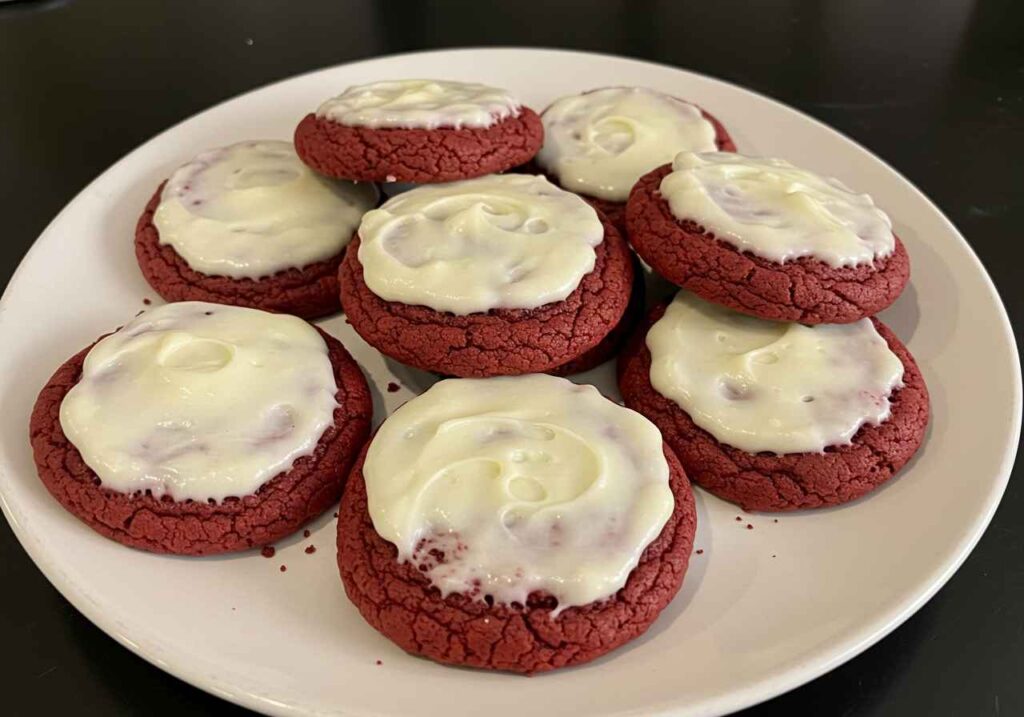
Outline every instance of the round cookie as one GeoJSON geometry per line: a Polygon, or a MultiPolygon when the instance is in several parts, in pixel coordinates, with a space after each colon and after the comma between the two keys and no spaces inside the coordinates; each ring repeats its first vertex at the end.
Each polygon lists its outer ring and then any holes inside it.
{"type": "MultiPolygon", "coordinates": [[[[416,538],[419,552],[400,563],[398,546],[378,533],[374,517],[382,504],[392,506],[389,490],[404,484],[399,469],[392,484],[377,483],[372,500],[367,491],[372,442],[355,464],[340,506],[338,522],[338,567],[347,595],[368,623],[407,652],[447,664],[530,674],[588,662],[643,634],[676,594],[684,578],[692,548],[696,522],[694,498],[681,464],[648,423],[656,443],[664,451],[667,483],[658,499],[667,501],[658,526],[637,548],[636,566],[616,579],[601,599],[584,598],[561,605],[556,595],[535,587],[536,580],[560,575],[555,584],[561,585],[565,572],[546,573],[546,566],[563,566],[577,576],[577,550],[593,550],[595,536],[582,537],[579,519],[597,509],[588,526],[602,525],[600,503],[589,502],[584,515],[574,510],[572,492],[559,499],[566,506],[553,526],[541,525],[513,528],[550,546],[539,555],[538,548],[519,554],[475,552],[472,546],[487,542],[486,537],[459,534],[451,553],[439,552],[427,538],[416,538]],[[498,595],[492,595],[486,581],[470,578],[480,570],[497,572],[493,582],[498,595]],[[507,574],[522,558],[528,562],[510,573],[510,594],[523,596],[514,600],[501,595],[507,574]],[[469,554],[494,556],[495,563],[468,558],[470,568],[461,559],[469,554]],[[561,521],[569,521],[564,529],[574,540],[561,542],[561,521]],[[427,554],[436,562],[432,567],[421,564],[427,554]],[[436,580],[448,586],[444,598],[436,580]]],[[[518,443],[507,434],[522,430],[529,436],[534,429],[523,427],[489,435],[491,442],[468,446],[469,455],[511,455],[514,462],[521,451],[507,451],[518,443]],[[503,440],[512,441],[503,448],[493,446],[503,440]]],[[[603,557],[585,553],[586,574],[600,573],[603,557]]],[[[564,483],[544,483],[561,496],[574,483],[567,475],[564,483]]],[[[620,515],[622,535],[635,535],[628,512],[620,515]]],[[[414,425],[432,433],[433,419],[419,416],[414,425]]],[[[460,467],[471,461],[451,455],[460,467]]],[[[429,442],[429,454],[436,457],[435,442],[429,442]]],[[[401,516],[394,515],[400,525],[408,525],[401,516]]],[[[459,502],[454,515],[465,509],[459,502]]],[[[655,497],[647,492],[645,502],[655,497]]]]}
{"type": "Polygon", "coordinates": [[[478,377],[544,372],[574,360],[599,344],[621,320],[633,290],[635,271],[631,252],[614,227],[581,198],[555,186],[541,176],[506,174],[416,188],[396,196],[364,216],[357,237],[341,266],[341,297],[349,322],[368,343],[392,358],[421,369],[449,376],[478,377]]]}
{"type": "Polygon", "coordinates": [[[309,319],[339,311],[337,271],[346,246],[363,211],[379,204],[377,188],[338,184],[315,175],[298,160],[290,143],[265,141],[240,143],[200,154],[159,186],[138,220],[135,233],[135,255],[147,282],[167,301],[204,301],[292,314],[309,319]]]}
{"type": "MultiPolygon", "coordinates": [[[[461,316],[435,310],[425,306],[386,301],[372,292],[363,279],[363,268],[358,257],[359,237],[355,238],[340,268],[341,302],[349,322],[361,337],[387,356],[417,368],[447,376],[478,377],[544,372],[575,361],[602,342],[619,323],[626,311],[634,285],[634,266],[630,250],[610,221],[603,217],[604,239],[596,248],[596,265],[565,300],[530,309],[498,309],[461,316]]],[[[574,365],[572,372],[587,370],[574,365]]]]}
{"type": "Polygon", "coordinates": [[[347,90],[344,94],[323,104],[319,110],[304,117],[295,130],[294,143],[299,156],[313,169],[328,176],[360,181],[430,183],[447,182],[501,172],[531,160],[543,142],[543,125],[534,110],[520,105],[503,91],[478,85],[432,81],[425,90],[422,81],[376,83],[347,90]],[[366,93],[387,98],[390,115],[376,105],[365,110],[361,107],[366,93]],[[458,107],[470,107],[468,114],[459,114],[458,107]],[[341,103],[341,110],[330,105],[341,103]]]}
{"type": "Polygon", "coordinates": [[[240,279],[202,274],[190,268],[185,260],[170,246],[160,244],[159,233],[153,223],[153,215],[161,200],[162,183],[148,203],[137,224],[135,236],[135,253],[140,268],[147,282],[166,301],[204,301],[293,314],[310,320],[339,311],[338,290],[338,270],[344,253],[328,260],[311,264],[300,269],[289,269],[263,279],[240,279]]]}
{"type": "Polygon", "coordinates": [[[30,420],[30,438],[38,474],[48,490],[64,508],[102,535],[125,545],[153,552],[186,555],[209,555],[263,546],[290,534],[333,504],[341,493],[347,472],[368,434],[373,407],[367,383],[358,365],[338,340],[317,329],[326,344],[337,387],[333,425],[324,432],[312,454],[296,459],[291,469],[268,480],[252,495],[228,498],[220,502],[175,501],[166,495],[159,499],[150,494],[125,494],[104,488],[96,474],[86,465],[79,450],[65,437],[60,420],[60,407],[66,395],[81,379],[83,364],[92,345],[72,357],[59,368],[38,395],[30,420]]]}
{"type": "Polygon", "coordinates": [[[666,304],[655,308],[629,341],[618,362],[618,383],[626,405],[650,419],[661,431],[668,445],[676,452],[690,479],[710,492],[749,511],[781,511],[837,505],[857,499],[890,479],[909,461],[923,441],[929,418],[929,399],[924,380],[911,354],[887,326],[872,318],[875,328],[904,366],[903,387],[895,390],[890,399],[890,417],[879,425],[863,425],[848,445],[828,446],[822,453],[754,454],[724,444],[696,424],[684,410],[654,389],[650,381],[651,354],[645,342],[648,330],[665,312],[666,304]]]}
{"type": "MultiPolygon", "coordinates": [[[[684,100],[643,88],[628,88],[612,87],[591,90],[577,95],[561,98],[544,110],[540,116],[546,128],[552,112],[557,111],[559,103],[572,100],[577,97],[585,98],[605,93],[629,91],[634,94],[641,93],[641,98],[648,96],[654,101],[659,102],[669,101],[681,103],[687,107],[695,108],[701,117],[713,127],[713,146],[720,151],[735,151],[736,147],[728,132],[719,120],[705,110],[684,100]]],[[[610,218],[623,235],[626,236],[626,208],[628,193],[619,199],[597,196],[578,187],[571,186],[561,181],[558,173],[551,165],[553,159],[545,156],[546,145],[552,141],[552,134],[549,130],[545,132],[546,144],[533,162],[538,170],[545,173],[553,182],[566,189],[579,194],[596,208],[610,218]]],[[[674,149],[660,150],[660,157],[646,167],[644,171],[649,171],[671,157],[680,149],[693,149],[693,147],[682,146],[674,149]]],[[[620,101],[621,97],[615,97],[611,102],[620,101]]],[[[616,118],[622,113],[615,113],[616,118]]]]}
{"type": "Polygon", "coordinates": [[[673,171],[671,165],[664,165],[643,176],[631,193],[626,212],[626,221],[630,243],[644,261],[666,279],[707,300],[759,318],[808,324],[853,322],[875,314],[893,303],[903,290],[909,278],[910,268],[906,250],[899,238],[894,236],[894,248],[891,254],[872,263],[838,268],[812,258],[804,257],[781,263],[738,250],[693,221],[677,219],[660,192],[661,181],[673,171]]]}

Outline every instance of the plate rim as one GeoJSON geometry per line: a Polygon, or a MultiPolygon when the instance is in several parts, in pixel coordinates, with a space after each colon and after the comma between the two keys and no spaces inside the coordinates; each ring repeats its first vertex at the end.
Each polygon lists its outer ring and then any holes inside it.
{"type": "MultiPolygon", "coordinates": [[[[773,674],[701,704],[696,712],[677,702],[658,704],[642,713],[652,717],[676,714],[682,709],[695,714],[718,714],[743,709],[793,690],[844,664],[887,636],[926,604],[957,572],[987,530],[1005,492],[1019,448],[1024,401],[1020,356],[1005,303],[977,253],[950,218],[914,183],[867,147],[813,116],[758,91],[695,70],[627,55],[537,46],[512,45],[499,47],[465,46],[384,54],[328,65],[274,80],[231,96],[191,114],[136,145],[95,176],[72,197],[37,236],[11,276],[0,299],[0,331],[6,322],[8,298],[24,278],[24,268],[42,240],[74,205],[109,173],[114,173],[133,155],[194,119],[237,100],[307,76],[352,65],[428,55],[487,53],[504,54],[539,52],[617,60],[665,68],[752,95],[827,131],[836,139],[853,145],[902,181],[934,212],[967,250],[997,308],[1002,337],[1011,347],[1013,407],[1008,442],[993,485],[985,499],[985,512],[957,544],[952,559],[948,559],[928,579],[923,590],[909,591],[898,604],[860,629],[864,634],[825,660],[810,654],[801,665],[773,674]]],[[[53,559],[18,519],[4,489],[7,476],[0,475],[0,508],[24,550],[55,589],[94,625],[139,657],[172,676],[217,697],[266,714],[297,715],[342,715],[355,714],[344,710],[323,711],[287,703],[231,685],[219,677],[164,659],[162,645],[133,640],[73,581],[65,577],[53,559]]],[[[8,459],[5,449],[0,445],[0,459],[8,459]]]]}

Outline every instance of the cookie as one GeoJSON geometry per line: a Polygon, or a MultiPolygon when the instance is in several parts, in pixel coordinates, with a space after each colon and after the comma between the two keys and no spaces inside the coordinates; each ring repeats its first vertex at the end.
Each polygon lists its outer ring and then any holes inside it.
{"type": "Polygon", "coordinates": [[[647,88],[629,87],[610,87],[559,98],[540,114],[545,130],[545,141],[534,163],[558,185],[583,197],[612,220],[625,235],[625,207],[631,189],[641,176],[672,159],[679,151],[735,151],[735,145],[722,124],[711,114],[691,103],[647,88]]]}
{"type": "Polygon", "coordinates": [[[387,356],[417,368],[449,376],[479,377],[549,371],[575,360],[601,343],[620,321],[629,302],[635,275],[631,252],[612,224],[579,199],[538,177],[505,175],[445,186],[454,196],[434,197],[435,188],[419,188],[398,196],[367,216],[341,267],[341,301],[350,324],[367,342],[387,356]],[[496,210],[525,198],[537,198],[543,211],[525,220],[514,214],[491,214],[481,209],[482,203],[496,210]],[[371,287],[367,279],[365,239],[370,230],[376,238],[371,256],[377,264],[374,273],[383,288],[371,287]],[[437,234],[438,227],[466,227],[455,234],[437,234]],[[390,300],[379,295],[393,289],[402,300],[390,300]],[[546,229],[540,236],[531,232],[531,220],[546,229]],[[482,241],[499,253],[492,256],[478,248],[482,241]],[[411,216],[423,228],[406,231],[411,216]],[[450,249],[438,249],[440,238],[453,242],[450,249]],[[520,304],[517,308],[495,307],[497,301],[520,304]],[[563,292],[574,285],[569,295],[548,293],[552,287],[563,292]],[[531,268],[522,276],[515,274],[523,265],[531,268]],[[519,242],[526,242],[527,249],[519,254],[519,242]],[[392,243],[393,230],[403,239],[392,243]],[[464,261],[479,262],[468,270],[464,261]]]}
{"type": "MultiPolygon", "coordinates": [[[[269,479],[250,494],[217,500],[177,499],[166,493],[158,497],[153,491],[119,492],[106,487],[66,435],[61,422],[61,407],[70,391],[81,382],[86,358],[98,343],[78,353],[60,367],[39,394],[30,419],[30,438],[39,477],[52,495],[68,511],[102,535],[128,546],[157,553],[188,555],[210,555],[265,545],[288,535],[332,505],[340,495],[348,469],[366,440],[373,410],[369,390],[359,367],[338,340],[316,329],[326,346],[326,355],[336,388],[330,422],[310,453],[296,459],[289,469],[269,479]]],[[[191,303],[215,312],[224,307],[191,303]]]]}
{"type": "Polygon", "coordinates": [[[137,261],[147,282],[167,301],[207,301],[315,318],[339,311],[337,274],[342,255],[364,212],[379,203],[376,186],[336,182],[317,176],[300,162],[289,142],[245,142],[201,154],[159,186],[136,224],[135,245],[137,261]]]}
{"type": "MultiPolygon", "coordinates": [[[[446,664],[530,674],[584,663],[601,656],[642,635],[677,593],[687,569],[697,522],[693,495],[682,467],[652,427],[653,438],[664,454],[669,492],[669,507],[663,527],[648,539],[633,569],[623,578],[624,582],[606,598],[567,607],[549,592],[539,589],[523,594],[519,600],[505,601],[489,592],[487,580],[469,579],[469,590],[453,586],[444,597],[435,582],[475,573],[459,561],[472,560],[473,548],[462,544],[445,553],[424,545],[431,553],[400,562],[398,547],[378,534],[368,501],[366,469],[367,450],[355,464],[339,509],[338,530],[338,565],[346,593],[368,623],[405,651],[446,664]]],[[[511,577],[512,592],[529,590],[511,577]]],[[[536,377],[489,379],[484,382],[532,379],[536,377]]],[[[552,538],[551,550],[560,550],[557,537],[552,538]]],[[[530,566],[524,572],[533,576],[538,566],[530,566]]],[[[658,453],[644,452],[645,460],[658,453]]],[[[498,433],[497,442],[509,437],[498,433]]]]}
{"type": "Polygon", "coordinates": [[[910,460],[923,441],[929,418],[929,399],[924,380],[912,356],[890,329],[874,318],[870,321],[903,367],[902,386],[891,393],[888,418],[878,425],[864,424],[846,445],[828,445],[823,452],[776,454],[769,452],[747,452],[721,442],[699,425],[678,404],[656,391],[651,382],[652,355],[645,342],[650,327],[665,314],[665,304],[654,309],[646,323],[635,333],[620,356],[618,368],[619,386],[627,406],[645,415],[659,427],[668,445],[676,452],[690,479],[710,492],[749,511],[781,511],[837,505],[857,499],[889,480],[910,460]]]}
{"type": "MultiPolygon", "coordinates": [[[[881,235],[889,235],[889,254],[857,259],[860,263],[837,266],[810,254],[786,259],[768,258],[737,246],[740,239],[716,235],[715,231],[690,218],[676,216],[661,189],[663,180],[674,172],[671,165],[663,165],[643,177],[631,192],[626,219],[630,243],[645,262],[669,281],[711,301],[752,316],[774,320],[807,323],[849,323],[875,314],[895,302],[909,280],[909,261],[905,247],[887,224],[888,218],[871,217],[881,235]]],[[[855,247],[848,256],[872,247],[846,231],[855,247]]],[[[856,201],[867,195],[854,195],[847,190],[843,194],[856,201]]],[[[775,210],[764,205],[770,221],[775,210]]],[[[769,250],[777,248],[765,243],[769,250]]]]}
{"type": "Polygon", "coordinates": [[[445,182],[501,172],[531,160],[543,142],[543,128],[539,117],[504,91],[478,84],[438,81],[392,81],[350,88],[303,118],[295,130],[294,143],[300,157],[313,169],[328,176],[361,181],[431,183],[445,182]]]}

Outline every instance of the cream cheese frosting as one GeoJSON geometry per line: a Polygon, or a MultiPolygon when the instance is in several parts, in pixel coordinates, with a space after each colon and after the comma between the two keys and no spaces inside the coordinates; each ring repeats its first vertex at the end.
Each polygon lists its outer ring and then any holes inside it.
{"type": "Polygon", "coordinates": [[[857,194],[836,179],[821,176],[780,159],[750,157],[728,152],[693,153],[681,152],[673,161],[672,172],[663,178],[659,189],[676,219],[694,221],[738,249],[780,263],[808,256],[837,268],[871,263],[892,253],[896,244],[890,219],[867,194],[857,194]]]}
{"type": "Polygon", "coordinates": [[[291,143],[280,141],[247,141],[202,153],[175,171],[166,183],[153,219],[161,244],[170,245],[192,269],[203,274],[254,279],[266,277],[283,270],[299,268],[337,256],[349,242],[363,214],[377,204],[378,194],[375,184],[344,182],[321,177],[300,161],[291,143]]]}
{"type": "Polygon", "coordinates": [[[681,407],[697,425],[710,433],[720,442],[751,453],[764,451],[780,454],[823,451],[828,446],[848,444],[862,426],[880,424],[890,416],[890,395],[901,386],[904,367],[868,318],[851,324],[805,326],[797,323],[774,322],[747,316],[706,302],[682,290],[647,334],[646,342],[651,354],[650,382],[656,391],[681,407]]]}
{"type": "Polygon", "coordinates": [[[435,310],[461,315],[499,309],[528,309],[565,299],[595,266],[597,245],[603,240],[604,228],[595,210],[579,197],[554,186],[543,177],[518,174],[488,176],[445,184],[422,186],[396,196],[364,216],[359,231],[360,243],[358,253],[365,282],[372,292],[384,300],[429,307],[435,310]]]}
{"type": "Polygon", "coordinates": [[[485,128],[519,114],[520,103],[505,90],[481,84],[426,79],[382,81],[350,87],[341,94],[324,102],[317,110],[317,116],[345,125],[378,128],[436,129],[441,128],[485,128]]]}
{"type": "Polygon", "coordinates": [[[498,604],[526,603],[528,594],[543,590],[559,600],[556,612],[608,598],[622,588],[645,548],[657,537],[673,512],[674,502],[660,432],[644,417],[603,397],[595,388],[545,374],[510,377],[444,380],[402,406],[385,421],[369,447],[363,469],[370,515],[377,533],[397,547],[399,561],[410,561],[425,573],[443,595],[461,592],[481,601],[488,595],[498,604]]]}
{"type": "Polygon", "coordinates": [[[716,130],[695,105],[647,88],[615,87],[564,97],[553,103],[541,116],[545,131],[545,141],[535,160],[547,171],[558,178],[559,184],[569,190],[611,201],[625,202],[633,186],[642,175],[670,161],[679,151],[708,151],[716,149],[716,130]]]}
{"type": "Polygon", "coordinates": [[[175,500],[215,501],[250,495],[274,476],[289,470],[298,458],[312,454],[323,434],[332,424],[337,386],[325,341],[313,326],[295,317],[244,308],[198,302],[180,302],[151,308],[93,346],[86,355],[80,379],[61,402],[59,419],[64,433],[107,489],[126,494],[149,491],[154,497],[168,495],[175,500]]]}

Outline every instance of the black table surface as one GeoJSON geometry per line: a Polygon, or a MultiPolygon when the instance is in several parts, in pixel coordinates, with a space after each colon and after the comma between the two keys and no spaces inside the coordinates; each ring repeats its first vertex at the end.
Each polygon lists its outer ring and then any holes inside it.
{"type": "MultiPolygon", "coordinates": [[[[992,274],[1019,337],[1024,314],[1021,270],[1024,206],[1024,4],[1013,0],[722,1],[584,0],[432,2],[297,0],[55,0],[0,4],[0,206],[6,227],[0,249],[0,276],[6,282],[29,246],[65,203],[110,164],[158,131],[240,92],[311,69],[390,53],[442,47],[514,45],[585,49],[653,60],[722,78],[779,99],[837,128],[881,156],[930,196],[961,230],[992,274]]],[[[1024,715],[1024,487],[1012,479],[1000,508],[974,553],[937,596],[891,635],[852,661],[810,684],[750,710],[750,714],[905,715],[915,714],[1024,715]]],[[[13,714],[240,714],[244,711],[177,680],[131,654],[81,616],[36,569],[4,521],[0,521],[0,647],[0,713],[13,714]]]]}

